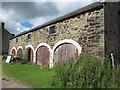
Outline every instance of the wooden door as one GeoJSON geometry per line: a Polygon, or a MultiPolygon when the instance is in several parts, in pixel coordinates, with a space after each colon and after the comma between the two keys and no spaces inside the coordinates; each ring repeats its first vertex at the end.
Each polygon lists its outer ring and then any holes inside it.
{"type": "Polygon", "coordinates": [[[78,51],[77,48],[73,45],[71,44],[65,43],[61,45],[56,48],[54,52],[54,64],[55,64],[62,61],[67,61],[69,59],[74,57],[78,55],[78,51]]]}
{"type": "Polygon", "coordinates": [[[16,52],[14,48],[12,51],[12,55],[15,55],[16,57],[16,52]]]}
{"type": "Polygon", "coordinates": [[[49,59],[50,61],[50,52],[48,48],[44,46],[42,46],[38,48],[36,55],[37,65],[45,66],[49,66],[49,61],[50,63],[49,59]]]}
{"type": "Polygon", "coordinates": [[[28,54],[29,60],[32,64],[33,62],[34,53],[32,49],[33,48],[28,47],[27,50],[28,48],[28,54]]]}
{"type": "Polygon", "coordinates": [[[22,53],[22,49],[20,47],[17,52],[17,56],[22,56],[20,54],[22,53]]]}

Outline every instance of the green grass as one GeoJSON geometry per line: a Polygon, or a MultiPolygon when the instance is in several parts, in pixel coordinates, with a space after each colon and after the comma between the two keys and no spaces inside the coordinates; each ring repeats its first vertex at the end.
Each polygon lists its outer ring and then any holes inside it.
{"type": "Polygon", "coordinates": [[[10,77],[14,77],[16,79],[20,80],[23,84],[27,84],[29,86],[33,88],[120,88],[120,68],[118,67],[111,67],[111,65],[110,63],[106,58],[103,63],[101,61],[103,60],[99,60],[96,58],[89,57],[83,56],[82,55],[80,56],[75,58],[67,61],[68,62],[63,62],[57,65],[52,69],[46,67],[41,69],[40,69],[41,67],[39,66],[28,63],[29,64],[24,64],[18,63],[14,64],[12,63],[8,64],[4,62],[2,64],[3,68],[2,69],[3,73],[10,76],[10,77]]]}
{"type": "Polygon", "coordinates": [[[3,69],[2,67],[3,73],[5,73],[7,75],[11,76],[9,77],[14,77],[14,78],[19,80],[23,83],[28,85],[33,88],[52,88],[51,84],[52,80],[53,82],[54,70],[46,67],[47,68],[40,69],[40,67],[35,65],[29,64],[7,64],[3,62],[3,69]]]}

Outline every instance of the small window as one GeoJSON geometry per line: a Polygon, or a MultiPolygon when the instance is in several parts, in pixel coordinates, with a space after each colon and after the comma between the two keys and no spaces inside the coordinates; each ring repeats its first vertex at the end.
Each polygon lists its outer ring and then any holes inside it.
{"type": "Polygon", "coordinates": [[[27,39],[31,39],[31,34],[28,34],[27,37],[27,39]]]}
{"type": "Polygon", "coordinates": [[[50,27],[49,34],[53,34],[56,33],[55,26],[51,26],[53,27],[50,27]]]}
{"type": "Polygon", "coordinates": [[[16,42],[18,42],[18,38],[16,38],[16,42]]]}

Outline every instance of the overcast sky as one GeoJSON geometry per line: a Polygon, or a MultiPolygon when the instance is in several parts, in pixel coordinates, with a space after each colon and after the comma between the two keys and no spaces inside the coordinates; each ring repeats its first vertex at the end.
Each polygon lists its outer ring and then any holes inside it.
{"type": "MultiPolygon", "coordinates": [[[[71,1],[67,0],[66,2],[61,2],[61,0],[54,0],[54,3],[53,1],[51,2],[47,2],[50,0],[42,0],[42,2],[2,2],[2,13],[0,13],[0,19],[2,16],[2,22],[6,23],[5,24],[5,28],[12,33],[17,34],[23,31],[28,30],[31,28],[36,27],[34,26],[40,25],[51,20],[63,15],[80,8],[96,1],[97,0],[86,0],[86,2],[83,2],[83,0],[69,0],[71,1]]],[[[66,0],[62,0],[64,1],[66,0]]]]}

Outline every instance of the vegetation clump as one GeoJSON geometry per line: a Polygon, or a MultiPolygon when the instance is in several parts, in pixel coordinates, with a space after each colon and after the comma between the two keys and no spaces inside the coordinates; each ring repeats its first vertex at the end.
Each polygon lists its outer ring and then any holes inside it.
{"type": "Polygon", "coordinates": [[[58,64],[54,67],[56,76],[55,75],[55,80],[53,80],[52,85],[55,87],[72,88],[119,88],[120,86],[120,67],[112,67],[110,63],[110,60],[107,59],[103,60],[99,60],[96,58],[88,57],[81,55],[73,59],[66,61],[68,62],[63,62],[58,64]],[[105,62],[102,62],[103,61],[105,62]]]}

